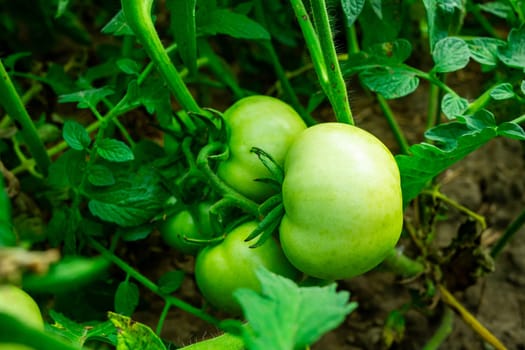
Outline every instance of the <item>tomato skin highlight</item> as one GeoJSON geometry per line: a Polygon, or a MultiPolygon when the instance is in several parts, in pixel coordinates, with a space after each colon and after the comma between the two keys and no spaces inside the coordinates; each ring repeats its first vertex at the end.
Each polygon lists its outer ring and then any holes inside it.
{"type": "Polygon", "coordinates": [[[284,166],[283,201],[285,213],[280,225],[280,240],[284,253],[292,264],[305,274],[318,278],[332,280],[348,278],[362,274],[377,266],[395,246],[400,236],[403,220],[402,197],[399,170],[393,156],[383,143],[371,134],[354,126],[340,123],[323,123],[311,127],[300,135],[289,150],[284,166]]]}
{"type": "Polygon", "coordinates": [[[225,111],[224,118],[227,130],[230,155],[228,159],[220,163],[217,172],[218,176],[230,186],[252,200],[260,202],[273,194],[277,191],[269,185],[254,180],[270,177],[270,173],[264,166],[255,154],[250,151],[252,147],[258,147],[273,157],[277,164],[282,166],[288,149],[297,136],[306,128],[306,124],[291,106],[273,97],[256,95],[247,97],[238,101],[225,111]]]}
{"type": "MultiPolygon", "coordinates": [[[[13,285],[0,285],[0,312],[5,313],[19,320],[29,326],[40,330],[44,330],[44,322],[39,307],[32,297],[23,290],[13,285]]],[[[33,348],[21,344],[5,343],[0,343],[0,350],[33,350],[33,348]]]]}
{"type": "Polygon", "coordinates": [[[263,244],[256,248],[249,248],[255,242],[245,242],[246,237],[257,227],[257,222],[253,221],[242,224],[232,230],[220,244],[205,247],[197,256],[195,268],[195,275],[197,286],[206,300],[218,309],[234,314],[241,314],[241,308],[233,296],[233,292],[239,288],[248,288],[260,292],[260,284],[255,273],[256,269],[262,266],[275,273],[294,280],[300,277],[300,272],[295,269],[285,257],[276,239],[270,238],[263,244]]]}

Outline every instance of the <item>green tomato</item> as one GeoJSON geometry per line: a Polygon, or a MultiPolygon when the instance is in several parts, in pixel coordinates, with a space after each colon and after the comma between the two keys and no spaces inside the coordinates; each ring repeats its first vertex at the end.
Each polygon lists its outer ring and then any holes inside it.
{"type": "Polygon", "coordinates": [[[294,266],[308,275],[323,279],[342,279],[362,274],[378,265],[396,244],[400,236],[403,220],[402,197],[399,172],[395,159],[383,143],[371,134],[356,127],[340,123],[323,123],[309,128],[299,136],[290,149],[285,162],[285,176],[282,190],[285,213],[280,226],[280,239],[284,253],[294,266]]]}
{"type": "Polygon", "coordinates": [[[257,227],[257,222],[253,221],[242,224],[232,230],[220,244],[204,248],[197,256],[195,268],[195,276],[198,287],[205,299],[211,304],[219,309],[235,314],[241,314],[240,306],[234,298],[233,293],[237,288],[248,288],[260,292],[260,284],[256,276],[256,269],[261,266],[275,273],[291,279],[297,279],[300,274],[285,257],[277,241],[271,238],[257,248],[249,248],[254,242],[245,242],[246,237],[257,227]]]}
{"type": "MultiPolygon", "coordinates": [[[[36,302],[23,290],[13,285],[0,285],[0,312],[5,313],[15,318],[29,326],[40,330],[44,330],[44,322],[39,308],[36,302]]],[[[20,344],[4,343],[0,343],[0,350],[32,350],[33,348],[20,344]]]]}
{"type": "Polygon", "coordinates": [[[254,153],[250,152],[252,147],[258,147],[273,157],[277,164],[282,165],[289,147],[295,139],[306,127],[300,116],[287,104],[275,98],[267,96],[251,96],[239,100],[224,113],[224,118],[227,129],[230,157],[219,164],[218,176],[230,186],[251,199],[260,202],[276,192],[270,185],[255,181],[255,179],[270,178],[270,173],[254,153]]]}
{"type": "Polygon", "coordinates": [[[209,212],[210,205],[206,203],[200,203],[197,208],[197,221],[190,210],[186,209],[178,213],[167,218],[161,225],[159,230],[163,239],[166,244],[174,248],[181,253],[189,255],[196,255],[202,246],[188,241],[184,238],[197,239],[204,239],[211,238],[213,232],[211,226],[209,212]]]}

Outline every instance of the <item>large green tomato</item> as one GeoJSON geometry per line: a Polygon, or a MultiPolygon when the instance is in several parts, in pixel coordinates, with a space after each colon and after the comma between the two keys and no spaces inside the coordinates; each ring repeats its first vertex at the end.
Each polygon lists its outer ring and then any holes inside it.
{"type": "Polygon", "coordinates": [[[219,177],[229,185],[244,195],[256,201],[262,201],[274,193],[274,189],[269,185],[255,180],[270,177],[270,173],[259,160],[256,154],[250,152],[252,147],[257,147],[271,155],[278,164],[282,165],[289,147],[295,138],[307,127],[300,116],[287,104],[275,98],[267,96],[249,96],[238,101],[224,112],[224,116],[227,132],[230,155],[228,159],[219,164],[218,173],[219,177]]]}
{"type": "Polygon", "coordinates": [[[209,212],[211,204],[207,203],[200,203],[193,212],[188,209],[183,210],[169,217],[160,225],[159,230],[165,243],[183,254],[196,255],[201,247],[197,244],[187,241],[186,238],[199,239],[204,240],[212,237],[213,231],[211,225],[209,212]]]}
{"type": "Polygon", "coordinates": [[[308,275],[324,279],[337,279],[348,278],[364,273],[379,264],[396,244],[402,231],[403,213],[399,171],[394,158],[384,144],[371,134],[356,127],[340,123],[323,123],[309,128],[300,135],[290,149],[285,162],[285,176],[282,190],[285,213],[280,226],[280,239],[284,253],[294,266],[308,275]]]}
{"type": "Polygon", "coordinates": [[[240,314],[240,306],[234,298],[232,293],[239,288],[247,288],[260,291],[260,284],[255,273],[256,269],[261,266],[275,273],[291,279],[297,279],[300,274],[290,263],[286,258],[277,242],[272,238],[268,239],[265,243],[256,248],[249,248],[254,242],[244,242],[248,235],[257,227],[257,223],[253,221],[243,224],[232,230],[220,244],[204,248],[197,256],[195,268],[195,274],[196,282],[202,294],[207,301],[219,309],[235,314],[240,314]]]}
{"type": "MultiPolygon", "coordinates": [[[[44,322],[41,313],[37,304],[26,292],[19,288],[12,285],[0,285],[0,312],[5,313],[20,320],[22,322],[29,326],[42,330],[44,329],[44,322]]],[[[33,349],[24,345],[7,343],[0,343],[0,350],[31,350],[33,349]]]]}

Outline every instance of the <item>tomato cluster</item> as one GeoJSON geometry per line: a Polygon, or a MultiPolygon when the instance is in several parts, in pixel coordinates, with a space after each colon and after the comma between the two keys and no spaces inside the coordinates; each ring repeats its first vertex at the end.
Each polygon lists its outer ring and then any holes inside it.
{"type": "Polygon", "coordinates": [[[278,186],[271,186],[268,180],[273,174],[252,151],[255,146],[268,154],[275,167],[282,168],[284,179],[280,185],[284,214],[274,227],[278,227],[279,235],[266,240],[259,246],[253,248],[253,241],[245,242],[258,225],[257,221],[249,221],[227,232],[222,242],[208,245],[199,252],[196,245],[188,244],[187,238],[201,238],[211,237],[198,228],[197,221],[204,220],[185,210],[165,221],[161,231],[166,242],[185,254],[196,254],[195,276],[197,284],[206,300],[215,307],[234,313],[239,313],[239,306],[233,298],[233,291],[238,288],[260,289],[254,270],[260,265],[272,271],[296,280],[307,276],[327,280],[349,278],[366,272],[378,265],[394,247],[399,238],[403,222],[402,201],[399,170],[391,152],[373,135],[357,127],[335,122],[323,123],[307,128],[299,115],[288,105],[277,99],[264,96],[253,96],[239,100],[224,113],[228,153],[218,164],[217,175],[232,189],[263,207],[265,200],[279,191],[278,186]]]}

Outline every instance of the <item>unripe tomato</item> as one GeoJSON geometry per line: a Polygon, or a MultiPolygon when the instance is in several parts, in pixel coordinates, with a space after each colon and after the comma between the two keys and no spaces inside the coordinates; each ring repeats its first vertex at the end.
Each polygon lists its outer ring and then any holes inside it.
{"type": "MultiPolygon", "coordinates": [[[[22,322],[29,326],[42,330],[44,329],[44,322],[39,308],[35,301],[23,290],[13,285],[0,285],[0,312],[5,313],[20,320],[22,322]]],[[[32,350],[32,348],[20,344],[0,343],[0,350],[32,350]]]]}
{"type": "Polygon", "coordinates": [[[159,230],[165,243],[183,254],[194,255],[201,249],[200,245],[188,241],[184,238],[203,239],[211,238],[213,233],[210,221],[209,211],[210,207],[210,203],[200,203],[193,214],[188,208],[169,217],[161,224],[159,230]]]}
{"type": "Polygon", "coordinates": [[[284,253],[294,266],[308,275],[324,279],[337,279],[348,278],[364,273],[379,264],[398,241],[403,223],[402,197],[399,171],[393,156],[383,143],[371,134],[356,127],[340,123],[322,123],[309,128],[300,135],[291,147],[286,158],[284,170],[285,176],[282,190],[285,213],[280,226],[280,239],[284,253]]]}
{"type": "Polygon", "coordinates": [[[232,295],[237,288],[247,288],[260,291],[260,284],[255,273],[256,269],[261,266],[275,273],[291,279],[297,279],[300,273],[294,268],[286,258],[276,240],[270,238],[257,248],[249,248],[254,243],[244,241],[257,226],[257,222],[251,221],[243,224],[232,230],[220,244],[204,248],[197,256],[195,268],[195,276],[197,284],[202,294],[207,301],[219,309],[235,314],[239,314],[241,310],[239,305],[232,295]]]}
{"type": "Polygon", "coordinates": [[[306,125],[294,109],[287,104],[275,98],[267,96],[249,96],[238,101],[224,112],[224,118],[227,129],[230,157],[219,164],[218,173],[219,177],[229,185],[244,195],[256,201],[263,201],[276,191],[267,184],[255,181],[255,179],[267,178],[271,175],[255,154],[250,152],[252,147],[257,147],[271,155],[278,164],[282,165],[289,147],[299,133],[305,129],[306,125]]]}

